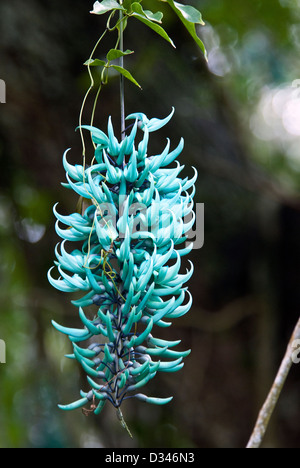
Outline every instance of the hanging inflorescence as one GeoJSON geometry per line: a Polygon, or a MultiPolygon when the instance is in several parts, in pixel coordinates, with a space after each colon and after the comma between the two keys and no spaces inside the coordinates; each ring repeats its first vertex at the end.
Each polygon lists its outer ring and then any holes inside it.
{"type": "Polygon", "coordinates": [[[83,329],[66,328],[53,321],[54,328],[69,336],[73,346],[73,354],[66,356],[78,361],[86,373],[90,391],[81,393],[81,397],[77,402],[59,408],[67,410],[83,407],[88,404],[95,414],[99,414],[108,400],[117,410],[124,400],[133,397],[149,403],[160,404],[168,403],[172,398],[153,398],[140,393],[140,389],[159,372],[176,372],[183,367],[183,359],[191,352],[173,350],[181,341],[168,341],[153,337],[154,326],[167,327],[171,325],[170,321],[187,313],[193,300],[185,285],[192,275],[194,265],[184,274],[180,274],[181,258],[192,250],[192,243],[187,242],[187,234],[194,222],[193,199],[197,172],[192,179],[178,177],[183,168],[176,160],[176,167],[167,168],[183,150],[183,138],[174,150],[170,151],[170,140],[161,154],[154,156],[147,155],[149,135],[169,122],[175,110],[165,119],[149,119],[142,113],[132,114],[126,118],[135,120],[129,135],[119,142],[115,136],[110,118],[108,124],[108,135],[93,126],[82,126],[82,130],[89,130],[95,146],[95,155],[91,166],[69,164],[65,153],[63,160],[67,181],[64,185],[73,190],[87,201],[85,212],[62,216],[54,206],[54,212],[57,218],[56,232],[64,240],[56,249],[57,267],[60,275],[59,279],[54,279],[49,271],[49,282],[62,292],[81,292],[80,298],[72,302],[78,309],[83,329]],[[65,244],[69,242],[76,242],[76,248],[69,252],[65,244]],[[136,142],[140,132],[140,142],[136,142]]]}

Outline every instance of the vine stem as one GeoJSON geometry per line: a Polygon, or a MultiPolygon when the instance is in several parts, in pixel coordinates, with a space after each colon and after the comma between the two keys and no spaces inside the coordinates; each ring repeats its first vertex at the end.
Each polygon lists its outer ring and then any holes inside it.
{"type": "Polygon", "coordinates": [[[127,432],[132,439],[133,437],[124,419],[122,412],[120,408],[117,408],[117,415],[120,422],[122,426],[127,432]]]}
{"type": "MultiPolygon", "coordinates": [[[[83,113],[87,99],[94,86],[95,82],[91,71],[90,64],[91,63],[89,63],[87,69],[88,67],[88,71],[90,79],[90,85],[84,97],[81,107],[79,117],[79,128],[82,144],[82,153],[84,162],[83,163],[83,167],[85,167],[86,148],[83,134],[82,125],[82,121],[83,113]]],[[[104,37],[107,32],[107,27],[97,42],[93,49],[89,59],[89,62],[91,61],[96,50],[98,46],[104,37]]],[[[95,103],[94,106],[92,117],[92,121],[93,121],[95,109],[95,103]]],[[[97,98],[98,100],[99,93],[101,88],[100,88],[97,94],[96,100],[97,98]]]]}
{"type": "Polygon", "coordinates": [[[300,340],[300,317],[291,337],[285,354],[273,384],[266,400],[260,411],[253,431],[246,448],[259,448],[261,445],[267,429],[271,417],[275,408],[284,385],[293,363],[293,356],[295,352],[295,345],[299,344],[299,342],[295,340],[300,340]]]}
{"type": "MultiPolygon", "coordinates": [[[[125,90],[124,77],[121,73],[120,76],[120,98],[121,120],[121,139],[122,141],[125,137],[125,90]]],[[[119,31],[120,37],[120,45],[119,47],[121,52],[124,52],[124,29],[123,22],[124,16],[122,10],[120,10],[120,27],[119,31]]],[[[120,58],[120,65],[123,69],[124,67],[124,58],[122,55],[120,58]]],[[[120,0],[120,5],[122,5],[123,1],[124,0],[120,0]]]]}

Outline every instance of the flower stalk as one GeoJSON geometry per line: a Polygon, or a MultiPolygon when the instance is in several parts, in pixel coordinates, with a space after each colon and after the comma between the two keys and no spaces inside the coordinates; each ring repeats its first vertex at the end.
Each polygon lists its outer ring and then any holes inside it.
{"type": "MultiPolygon", "coordinates": [[[[121,124],[121,139],[123,140],[125,137],[125,79],[123,74],[120,74],[120,102],[121,124]]],[[[124,52],[124,27],[123,23],[124,17],[122,10],[121,9],[119,13],[120,21],[119,29],[120,39],[120,43],[119,47],[122,54],[119,60],[120,62],[120,68],[121,66],[124,70],[124,56],[122,55],[124,52]]],[[[124,0],[120,0],[120,5],[122,5],[123,1],[124,0]]]]}

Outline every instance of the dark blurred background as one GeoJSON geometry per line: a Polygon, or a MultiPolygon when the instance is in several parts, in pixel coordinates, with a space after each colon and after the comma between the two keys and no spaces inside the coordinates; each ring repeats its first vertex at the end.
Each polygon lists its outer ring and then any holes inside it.
{"type": "MultiPolygon", "coordinates": [[[[229,0],[190,0],[202,12],[206,25],[198,30],[208,50],[208,65],[188,34],[165,4],[148,0],[149,9],[165,12],[165,27],[177,46],[176,50],[134,19],[125,34],[125,47],[136,51],[125,63],[142,86],[142,91],[126,82],[126,113],[141,111],[150,117],[166,117],[174,105],[176,111],[172,121],[162,131],[152,134],[153,151],[164,149],[166,136],[170,136],[173,149],[184,136],[185,148],[180,161],[186,165],[185,175],[192,174],[191,165],[199,172],[195,202],[205,203],[205,245],[190,255],[196,272],[189,284],[195,302],[187,316],[174,320],[171,329],[157,329],[157,336],[182,340],[181,349],[193,349],[180,373],[158,375],[147,387],[147,395],[175,397],[167,407],[154,407],[138,402],[124,404],[124,416],[134,436],[132,441],[118,423],[113,408],[107,406],[99,417],[83,415],[81,411],[65,413],[57,409],[57,403],[68,403],[78,398],[80,388],[87,387],[78,365],[62,357],[71,352],[69,340],[52,328],[51,319],[67,325],[78,325],[77,309],[70,304],[70,295],[58,292],[49,285],[46,274],[54,259],[54,248],[59,239],[54,230],[53,204],[58,202],[64,212],[74,212],[77,202],[75,194],[60,185],[66,178],[62,166],[62,153],[71,146],[70,161],[81,163],[80,135],[75,132],[81,103],[89,82],[84,63],[105,26],[105,18],[89,14],[94,1],[80,0],[66,1],[2,0],[0,4],[0,77],[7,85],[7,103],[0,106],[0,336],[7,344],[7,363],[0,365],[0,447],[19,448],[89,448],[104,447],[199,448],[244,447],[251,433],[258,412],[268,392],[299,314],[300,296],[299,244],[300,226],[300,72],[300,8],[294,0],[251,1],[229,0]]],[[[264,441],[265,447],[299,447],[300,433],[299,366],[293,366],[264,441]]],[[[119,127],[119,90],[117,78],[113,78],[102,91],[94,123],[105,131],[109,114],[119,127]]],[[[96,55],[100,58],[114,45],[115,37],[104,41],[96,55]]],[[[92,103],[88,100],[83,123],[88,123],[92,103]]]]}

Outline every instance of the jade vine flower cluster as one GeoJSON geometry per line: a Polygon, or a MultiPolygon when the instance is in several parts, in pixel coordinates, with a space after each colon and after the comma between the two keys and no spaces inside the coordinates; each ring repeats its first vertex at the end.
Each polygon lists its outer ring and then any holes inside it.
{"type": "Polygon", "coordinates": [[[176,167],[166,168],[181,153],[184,144],[182,138],[176,148],[170,151],[170,140],[160,155],[148,156],[149,134],[158,130],[168,123],[175,110],[165,119],[149,119],[142,113],[131,114],[126,118],[135,121],[129,133],[120,143],[115,136],[110,117],[107,136],[103,131],[91,126],[82,126],[83,130],[89,131],[95,146],[95,158],[90,166],[68,164],[66,151],[63,160],[67,181],[66,186],[89,201],[83,214],[75,213],[68,216],[60,215],[55,205],[54,210],[57,219],[56,232],[64,240],[56,248],[56,264],[60,277],[54,280],[50,269],[48,276],[50,283],[61,292],[81,293],[73,303],[78,309],[83,329],[67,328],[52,321],[55,328],[69,337],[73,346],[73,354],[66,356],[78,361],[86,373],[90,391],[82,392],[79,400],[66,406],[58,405],[65,410],[72,410],[89,404],[92,411],[98,415],[108,400],[118,409],[124,400],[133,397],[148,403],[167,404],[172,398],[149,397],[140,393],[140,389],[159,372],[175,372],[183,367],[183,359],[191,352],[173,350],[181,341],[168,341],[154,337],[154,327],[170,327],[170,321],[187,313],[191,307],[192,299],[185,284],[193,274],[193,264],[185,274],[180,274],[181,258],[192,250],[192,243],[187,242],[187,234],[194,222],[193,201],[197,171],[192,179],[178,177],[183,168],[176,160],[176,167]],[[69,252],[66,245],[75,241],[77,247],[69,252]]]}

